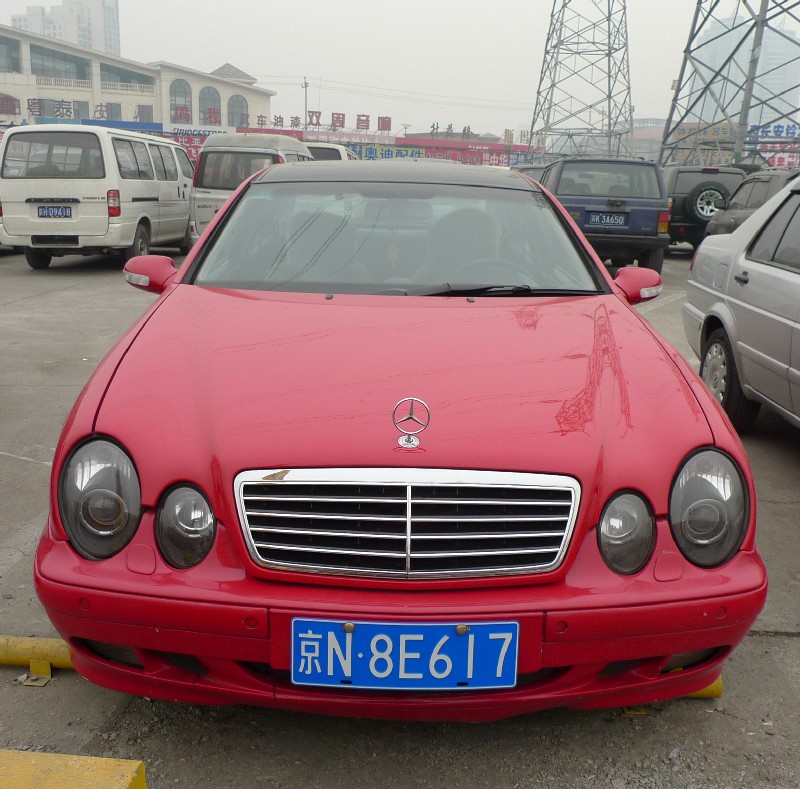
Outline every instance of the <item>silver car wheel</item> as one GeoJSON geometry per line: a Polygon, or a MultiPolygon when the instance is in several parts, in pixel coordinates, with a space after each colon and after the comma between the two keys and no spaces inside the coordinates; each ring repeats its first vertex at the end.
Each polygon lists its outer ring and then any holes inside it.
{"type": "Polygon", "coordinates": [[[722,403],[726,391],[727,375],[727,359],[725,349],[718,341],[709,346],[703,361],[701,374],[704,382],[708,387],[716,398],[722,403]]]}

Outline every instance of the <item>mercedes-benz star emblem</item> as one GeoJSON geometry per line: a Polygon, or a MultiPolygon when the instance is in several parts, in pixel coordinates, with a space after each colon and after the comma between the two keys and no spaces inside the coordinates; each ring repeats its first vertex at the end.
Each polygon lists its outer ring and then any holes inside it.
{"type": "Polygon", "coordinates": [[[392,416],[394,425],[403,435],[397,440],[400,446],[406,448],[416,448],[421,443],[417,435],[427,428],[430,421],[430,410],[426,403],[417,398],[409,397],[400,400],[394,408],[392,416]]]}

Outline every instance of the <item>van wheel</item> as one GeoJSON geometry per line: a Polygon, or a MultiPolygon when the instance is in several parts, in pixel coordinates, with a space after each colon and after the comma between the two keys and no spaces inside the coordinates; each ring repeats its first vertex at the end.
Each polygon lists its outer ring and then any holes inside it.
{"type": "Polygon", "coordinates": [[[52,258],[51,254],[40,251],[30,248],[25,248],[24,253],[27,262],[32,269],[40,270],[48,268],[51,262],[52,258]]]}
{"type": "Polygon", "coordinates": [[[180,254],[184,256],[188,254],[193,246],[191,238],[188,226],[184,237],[180,244],[179,249],[180,254]]]}
{"type": "Polygon", "coordinates": [[[138,224],[132,245],[126,249],[124,254],[126,261],[138,256],[149,254],[150,235],[146,226],[142,224],[138,224]]]}
{"type": "Polygon", "coordinates": [[[652,249],[642,254],[638,259],[639,267],[646,268],[653,270],[660,275],[662,272],[664,260],[664,248],[660,249],[652,249]]]}

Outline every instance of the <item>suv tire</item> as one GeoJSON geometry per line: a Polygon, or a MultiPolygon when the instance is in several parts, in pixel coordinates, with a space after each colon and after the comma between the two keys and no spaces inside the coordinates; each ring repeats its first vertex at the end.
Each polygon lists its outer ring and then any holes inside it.
{"type": "Polygon", "coordinates": [[[659,249],[651,249],[641,254],[638,258],[639,267],[650,269],[661,275],[664,262],[664,248],[659,249]]]}
{"type": "Polygon", "coordinates": [[[700,222],[708,222],[717,211],[715,201],[721,199],[727,202],[731,194],[725,186],[717,182],[706,182],[698,185],[688,193],[685,199],[684,211],[686,215],[700,222]]]}

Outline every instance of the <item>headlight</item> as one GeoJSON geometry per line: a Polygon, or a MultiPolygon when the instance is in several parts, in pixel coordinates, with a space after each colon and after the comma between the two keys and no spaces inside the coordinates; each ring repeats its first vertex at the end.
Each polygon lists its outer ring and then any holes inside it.
{"type": "Polygon", "coordinates": [[[688,560],[701,567],[714,567],[727,562],[738,550],[745,536],[749,513],[749,499],[741,472],[729,457],[715,450],[704,450],[687,459],[680,470],[671,491],[669,513],[670,523],[675,541],[688,560]]]}
{"type": "Polygon", "coordinates": [[[167,562],[176,568],[185,569],[195,566],[207,556],[213,545],[216,531],[216,522],[210,505],[202,493],[194,487],[181,486],[171,490],[164,498],[159,507],[156,522],[156,538],[162,554],[167,562]]]}
{"type": "Polygon", "coordinates": [[[641,570],[651,557],[655,541],[655,519],[647,502],[638,494],[631,492],[624,492],[617,495],[606,504],[601,517],[598,530],[598,539],[600,551],[607,565],[615,572],[626,575],[633,574],[641,570]]]}
{"type": "Polygon", "coordinates": [[[119,446],[107,440],[100,439],[87,442],[74,451],[62,470],[59,488],[59,507],[61,519],[71,543],[77,552],[88,559],[104,559],[116,554],[131,540],[137,529],[141,515],[141,497],[138,476],[131,459],[119,446]]]}

